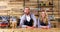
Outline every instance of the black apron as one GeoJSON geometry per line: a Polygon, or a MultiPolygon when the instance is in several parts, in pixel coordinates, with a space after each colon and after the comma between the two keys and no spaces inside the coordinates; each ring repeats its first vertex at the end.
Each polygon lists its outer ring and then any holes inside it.
{"type": "Polygon", "coordinates": [[[43,23],[45,22],[40,22],[40,25],[45,26],[49,25],[45,23],[43,23]]]}
{"type": "Polygon", "coordinates": [[[33,24],[33,20],[30,15],[30,19],[31,18],[29,22],[26,20],[26,16],[25,15],[24,25],[31,26],[32,28],[33,24]]]}

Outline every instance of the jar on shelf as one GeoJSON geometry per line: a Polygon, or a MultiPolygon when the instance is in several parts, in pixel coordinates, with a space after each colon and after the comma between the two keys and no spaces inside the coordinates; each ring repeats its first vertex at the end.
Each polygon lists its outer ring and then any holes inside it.
{"type": "Polygon", "coordinates": [[[46,4],[42,1],[41,0],[40,6],[45,6],[46,4]]]}
{"type": "Polygon", "coordinates": [[[17,19],[15,17],[11,17],[10,20],[10,27],[15,28],[17,27],[17,19]]]}

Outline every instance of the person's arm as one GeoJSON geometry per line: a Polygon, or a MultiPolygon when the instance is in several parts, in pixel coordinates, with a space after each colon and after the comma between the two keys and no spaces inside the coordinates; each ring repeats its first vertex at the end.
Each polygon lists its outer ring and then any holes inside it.
{"type": "Polygon", "coordinates": [[[36,27],[37,21],[36,17],[35,17],[33,13],[32,16],[31,16],[34,22],[33,25],[33,27],[36,27]]]}
{"type": "Polygon", "coordinates": [[[49,28],[51,28],[51,24],[49,18],[48,20],[48,24],[49,28]]]}
{"type": "Polygon", "coordinates": [[[48,25],[46,26],[40,26],[43,28],[51,28],[50,21],[48,21],[48,25]]]}
{"type": "Polygon", "coordinates": [[[38,29],[40,26],[40,18],[38,18],[38,29]]]}
{"type": "Polygon", "coordinates": [[[40,19],[38,19],[38,28],[50,28],[51,26],[49,19],[48,20],[48,24],[49,25],[45,26],[40,25],[40,19]]]}
{"type": "Polygon", "coordinates": [[[20,22],[20,26],[24,28],[25,27],[27,26],[25,25],[24,24],[25,16],[24,15],[19,19],[21,19],[20,22]]]}

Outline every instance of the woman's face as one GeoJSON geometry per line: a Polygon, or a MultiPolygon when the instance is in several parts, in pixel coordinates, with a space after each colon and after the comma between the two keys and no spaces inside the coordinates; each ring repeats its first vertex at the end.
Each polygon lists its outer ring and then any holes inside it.
{"type": "Polygon", "coordinates": [[[46,15],[46,13],[44,12],[42,12],[42,17],[43,19],[46,15]]]}
{"type": "Polygon", "coordinates": [[[30,8],[25,8],[24,12],[27,14],[31,13],[30,12],[30,8]]]}

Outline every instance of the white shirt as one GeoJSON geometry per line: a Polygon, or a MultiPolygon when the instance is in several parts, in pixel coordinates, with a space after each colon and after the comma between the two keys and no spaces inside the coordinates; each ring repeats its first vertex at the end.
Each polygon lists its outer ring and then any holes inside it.
{"type": "Polygon", "coordinates": [[[26,19],[29,23],[30,22],[30,18],[31,19],[29,15],[26,15],[26,19]]]}
{"type": "MultiPolygon", "coordinates": [[[[20,26],[22,27],[26,27],[26,25],[24,25],[24,21],[26,17],[25,13],[20,19],[21,19],[20,22],[20,26]]],[[[36,18],[34,15],[34,14],[31,13],[30,15],[32,16],[27,17],[30,19],[30,17],[32,18],[34,22],[33,25],[34,26],[36,27],[36,21],[37,23],[36,18]]],[[[28,18],[27,20],[29,21],[28,18]]]]}

